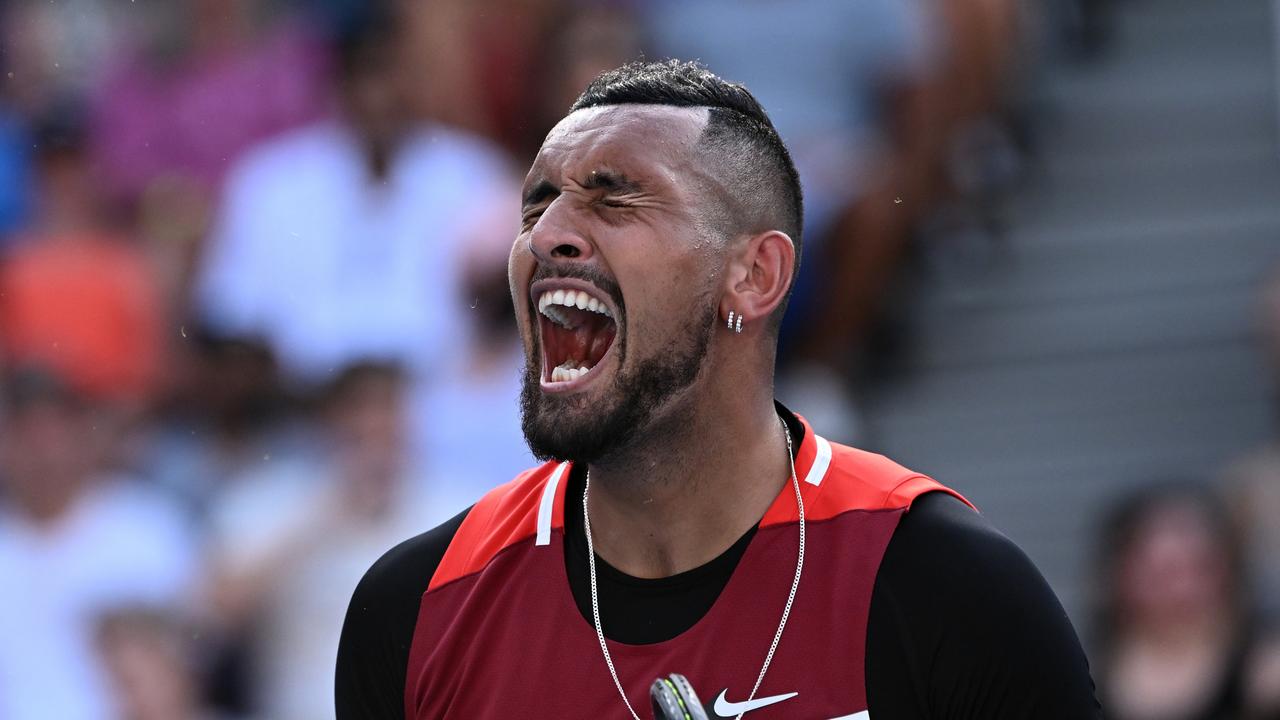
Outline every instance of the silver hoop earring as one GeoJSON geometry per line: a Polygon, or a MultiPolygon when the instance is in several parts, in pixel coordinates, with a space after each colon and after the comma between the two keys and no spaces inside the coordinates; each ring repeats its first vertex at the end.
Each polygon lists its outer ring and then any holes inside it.
{"type": "Polygon", "coordinates": [[[727,321],[727,327],[730,331],[734,329],[734,325],[735,311],[731,310],[728,314],[727,321]]]}
{"type": "Polygon", "coordinates": [[[742,330],[742,316],[739,314],[737,317],[736,323],[734,329],[735,333],[741,334],[742,330]]]}

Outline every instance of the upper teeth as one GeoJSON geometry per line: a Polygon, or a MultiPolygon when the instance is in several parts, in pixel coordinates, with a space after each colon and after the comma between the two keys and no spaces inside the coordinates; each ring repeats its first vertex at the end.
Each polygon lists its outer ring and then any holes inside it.
{"type": "Polygon", "coordinates": [[[538,300],[538,308],[541,313],[561,324],[566,324],[566,319],[562,313],[557,310],[552,306],[566,306],[599,313],[611,318],[613,318],[607,306],[596,298],[583,291],[570,289],[559,289],[552,291],[550,290],[542,293],[538,300]]]}

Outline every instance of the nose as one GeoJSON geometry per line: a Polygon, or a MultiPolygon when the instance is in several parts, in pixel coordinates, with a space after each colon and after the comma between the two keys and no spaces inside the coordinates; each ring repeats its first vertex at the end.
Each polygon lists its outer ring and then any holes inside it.
{"type": "Polygon", "coordinates": [[[542,262],[550,263],[558,261],[571,260],[584,261],[593,254],[593,246],[572,221],[570,208],[564,207],[558,198],[547,208],[529,233],[528,241],[533,254],[542,262]]]}

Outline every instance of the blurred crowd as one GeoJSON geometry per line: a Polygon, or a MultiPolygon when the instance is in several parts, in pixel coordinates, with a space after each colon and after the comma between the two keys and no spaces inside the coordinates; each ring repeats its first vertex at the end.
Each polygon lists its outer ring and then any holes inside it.
{"type": "MultiPolygon", "coordinates": [[[[1007,0],[478,0],[6,0],[0,3],[0,699],[0,720],[259,718],[313,720],[331,715],[332,664],[345,605],[362,572],[387,548],[460,512],[483,492],[532,464],[520,434],[516,397],[520,356],[505,273],[522,173],[544,135],[595,73],[639,57],[694,57],[757,93],[794,153],[806,191],[806,260],[783,337],[780,392],[835,439],[858,439],[858,390],[883,372],[894,345],[889,299],[904,260],[928,242],[999,244],[1001,202],[1035,152],[1033,74],[1046,47],[1087,57],[1106,44],[1104,3],[1088,0],[1024,3],[1007,0]]],[[[1094,671],[1118,718],[1232,718],[1276,693],[1276,663],[1255,639],[1266,603],[1255,603],[1247,578],[1265,579],[1267,603],[1280,599],[1280,579],[1245,562],[1241,527],[1275,551],[1276,523],[1243,524],[1242,510],[1280,512],[1280,450],[1268,450],[1238,467],[1239,509],[1182,485],[1132,502],[1107,530],[1094,671]],[[1180,712],[1204,700],[1218,715],[1180,712]]]]}

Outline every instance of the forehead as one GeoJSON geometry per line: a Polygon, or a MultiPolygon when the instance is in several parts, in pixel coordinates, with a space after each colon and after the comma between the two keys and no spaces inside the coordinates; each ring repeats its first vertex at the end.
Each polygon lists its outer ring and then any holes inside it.
{"type": "Polygon", "coordinates": [[[659,174],[688,167],[695,147],[708,118],[707,108],[654,105],[616,105],[581,109],[570,113],[553,128],[544,141],[530,171],[529,178],[584,173],[604,168],[633,175],[659,174]]]}

